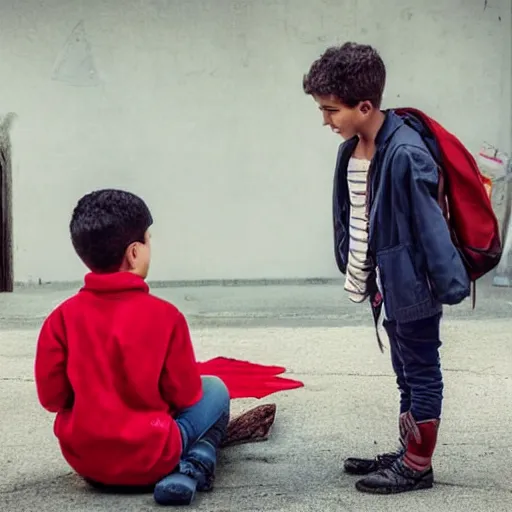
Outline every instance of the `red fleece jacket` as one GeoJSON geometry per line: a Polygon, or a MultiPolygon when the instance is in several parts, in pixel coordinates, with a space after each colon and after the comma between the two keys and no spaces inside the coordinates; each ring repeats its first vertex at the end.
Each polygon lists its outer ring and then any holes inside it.
{"type": "Polygon", "coordinates": [[[57,414],[54,427],[64,457],[73,469],[82,476],[104,484],[131,485],[152,484],[173,470],[181,456],[181,436],[173,417],[175,413],[198,402],[202,396],[202,385],[186,321],[181,313],[172,305],[151,295],[145,281],[130,273],[121,272],[107,275],[89,274],[85,276],[85,286],[75,295],[56,308],[44,322],[38,340],[35,364],[35,376],[39,400],[44,408],[57,414]]]}

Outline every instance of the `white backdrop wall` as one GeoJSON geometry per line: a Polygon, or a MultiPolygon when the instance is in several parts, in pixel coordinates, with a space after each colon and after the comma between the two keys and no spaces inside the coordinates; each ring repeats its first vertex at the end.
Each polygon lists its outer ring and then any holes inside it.
{"type": "Polygon", "coordinates": [[[321,126],[321,116],[311,100],[302,93],[301,81],[310,64],[329,45],[351,40],[377,45],[387,64],[389,75],[384,107],[412,105],[423,109],[454,131],[473,152],[485,141],[508,151],[511,146],[511,0],[429,0],[376,2],[372,0],[39,0],[2,0],[0,7],[0,110],[18,115],[12,131],[15,268],[16,281],[63,281],[80,279],[84,271],[69,242],[68,223],[73,206],[82,194],[101,187],[121,187],[142,195],[154,213],[152,280],[197,279],[334,277],[336,273],[332,252],[331,211],[332,174],[338,139],[321,126]]]}

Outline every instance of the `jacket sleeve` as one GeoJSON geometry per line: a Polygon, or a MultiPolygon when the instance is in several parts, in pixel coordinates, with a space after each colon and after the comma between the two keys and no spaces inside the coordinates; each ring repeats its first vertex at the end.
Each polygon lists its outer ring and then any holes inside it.
{"type": "Polygon", "coordinates": [[[67,364],[67,352],[60,308],[52,312],[43,324],[38,338],[35,361],[35,378],[38,397],[41,404],[48,411],[57,413],[70,408],[73,402],[74,394],[66,372],[67,364]]]}
{"type": "Polygon", "coordinates": [[[334,251],[336,263],[340,272],[345,275],[347,270],[349,244],[349,205],[347,174],[347,170],[348,162],[357,144],[358,139],[355,137],[343,143],[339,146],[335,168],[333,183],[333,221],[334,251]]]}
{"type": "Polygon", "coordinates": [[[202,397],[202,383],[187,323],[183,315],[179,312],[171,337],[160,381],[161,392],[164,399],[169,405],[173,411],[180,411],[196,404],[202,397]]]}
{"type": "Polygon", "coordinates": [[[425,258],[432,287],[435,296],[442,304],[453,305],[458,304],[470,295],[470,280],[459,253],[452,241],[447,222],[437,200],[439,173],[436,163],[428,152],[417,147],[410,146],[406,147],[402,146],[396,152],[394,164],[404,172],[402,186],[407,195],[406,201],[410,216],[413,234],[425,258]]]}

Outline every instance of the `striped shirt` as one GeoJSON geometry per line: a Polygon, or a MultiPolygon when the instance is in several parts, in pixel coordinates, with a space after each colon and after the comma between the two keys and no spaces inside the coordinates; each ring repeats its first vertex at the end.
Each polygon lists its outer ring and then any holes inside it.
{"type": "Polygon", "coordinates": [[[359,303],[368,298],[367,285],[368,277],[371,271],[371,265],[368,256],[368,223],[366,193],[367,179],[370,161],[361,159],[350,158],[347,176],[350,200],[350,216],[349,233],[350,239],[345,288],[351,301],[359,303]]]}

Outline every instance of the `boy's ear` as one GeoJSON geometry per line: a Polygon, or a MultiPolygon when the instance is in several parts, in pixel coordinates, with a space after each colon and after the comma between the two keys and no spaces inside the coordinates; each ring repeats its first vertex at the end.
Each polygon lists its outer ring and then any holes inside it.
{"type": "Polygon", "coordinates": [[[135,267],[135,263],[137,256],[137,244],[135,243],[131,243],[126,250],[125,255],[126,260],[129,265],[130,269],[135,267]]]}
{"type": "Polygon", "coordinates": [[[369,101],[364,101],[360,103],[359,108],[362,114],[366,115],[372,111],[373,107],[372,103],[369,101]]]}

